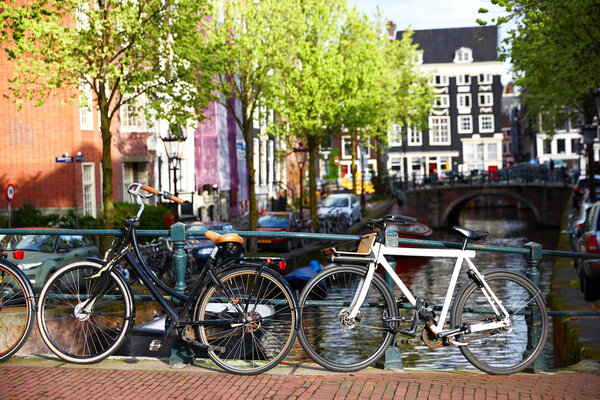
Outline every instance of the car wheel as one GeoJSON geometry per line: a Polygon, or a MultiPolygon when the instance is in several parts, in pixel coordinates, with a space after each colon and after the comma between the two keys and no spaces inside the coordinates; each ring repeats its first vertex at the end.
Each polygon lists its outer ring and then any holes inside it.
{"type": "Polygon", "coordinates": [[[304,241],[301,237],[299,240],[298,238],[298,248],[302,248],[304,245],[304,241]]]}
{"type": "Polygon", "coordinates": [[[285,246],[285,250],[288,252],[291,252],[292,250],[292,240],[290,239],[288,239],[285,246]]]}

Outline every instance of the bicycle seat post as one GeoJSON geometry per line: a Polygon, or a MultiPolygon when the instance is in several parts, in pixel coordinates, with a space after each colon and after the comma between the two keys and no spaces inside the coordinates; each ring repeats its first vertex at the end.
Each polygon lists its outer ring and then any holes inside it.
{"type": "Polygon", "coordinates": [[[466,250],[468,241],[468,237],[465,237],[463,241],[462,247],[461,250],[464,251],[466,250]]]}

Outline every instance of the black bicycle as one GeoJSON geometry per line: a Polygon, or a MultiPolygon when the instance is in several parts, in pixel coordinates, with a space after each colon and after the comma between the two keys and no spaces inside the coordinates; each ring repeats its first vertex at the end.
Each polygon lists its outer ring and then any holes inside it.
{"type": "Polygon", "coordinates": [[[117,350],[132,328],[135,318],[135,305],[131,289],[116,267],[124,260],[150,292],[166,313],[165,332],[162,338],[153,341],[149,350],[158,350],[168,335],[175,334],[194,350],[201,349],[220,367],[231,373],[248,375],[261,373],[274,367],[288,354],[296,338],[297,307],[293,292],[282,277],[270,267],[271,259],[251,259],[234,257],[243,247],[243,239],[236,233],[220,234],[208,231],[204,234],[217,245],[203,269],[197,281],[187,295],[180,294],[161,282],[142,257],[136,236],[136,228],[144,207],[144,201],[156,195],[177,202],[182,202],[180,198],[134,182],[127,190],[140,207],[135,218],[126,220],[120,237],[116,237],[105,260],[93,259],[68,265],[56,272],[44,286],[39,298],[38,325],[42,339],[55,354],[66,361],[83,364],[99,362],[117,350]],[[164,298],[160,291],[164,291],[180,304],[176,307],[164,298]],[[214,261],[223,254],[230,255],[218,264],[214,261]]]}
{"type": "MultiPolygon", "coordinates": [[[[21,348],[27,339],[32,328],[35,311],[35,299],[32,287],[28,279],[18,266],[6,259],[7,255],[0,250],[0,362],[6,361],[21,348]]],[[[17,250],[14,257],[19,258],[17,250]]]]}

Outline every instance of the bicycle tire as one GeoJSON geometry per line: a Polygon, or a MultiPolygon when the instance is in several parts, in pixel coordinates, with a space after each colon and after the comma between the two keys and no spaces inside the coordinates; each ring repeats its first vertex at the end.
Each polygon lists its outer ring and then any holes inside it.
{"type": "Polygon", "coordinates": [[[31,332],[35,310],[34,297],[30,282],[21,272],[18,267],[4,260],[0,260],[0,362],[4,362],[10,358],[22,347],[31,332]]]}
{"type": "MultiPolygon", "coordinates": [[[[457,336],[460,342],[474,339],[471,344],[460,346],[461,352],[470,363],[477,368],[490,374],[499,375],[513,374],[522,371],[532,364],[542,351],[546,340],[548,329],[548,314],[544,300],[538,288],[528,279],[518,274],[506,271],[493,270],[484,274],[485,280],[511,316],[511,328],[503,330],[495,330],[482,342],[475,339],[485,333],[479,332],[457,336]]],[[[466,323],[489,321],[494,314],[488,301],[476,282],[470,281],[463,286],[457,295],[452,307],[451,326],[457,328],[466,323]]]]}
{"type": "Polygon", "coordinates": [[[206,288],[196,304],[194,312],[195,320],[208,321],[215,319],[224,320],[231,318],[243,319],[244,323],[234,322],[210,326],[200,325],[195,328],[197,338],[203,344],[223,348],[218,350],[208,348],[208,356],[220,367],[230,373],[241,375],[254,375],[262,373],[274,367],[282,361],[292,348],[296,337],[296,304],[294,295],[280,275],[273,271],[264,269],[259,278],[257,268],[242,267],[224,271],[220,277],[222,284],[229,289],[236,298],[228,299],[222,287],[213,284],[206,288]],[[238,312],[234,303],[244,307],[245,313],[238,312]]]}
{"type": "Polygon", "coordinates": [[[386,284],[380,276],[375,274],[361,310],[361,323],[345,328],[341,319],[342,313],[348,309],[367,273],[367,267],[344,265],[339,265],[324,270],[311,279],[302,290],[299,301],[301,326],[298,337],[301,345],[310,358],[326,369],[339,372],[354,372],[369,366],[381,357],[392,341],[395,335],[388,327],[396,327],[397,323],[386,321],[385,317],[394,318],[398,315],[394,298],[386,284]]]}
{"type": "Polygon", "coordinates": [[[101,361],[118,349],[130,331],[133,323],[134,307],[131,293],[122,276],[114,270],[110,272],[110,279],[89,313],[81,308],[94,287],[100,283],[100,278],[85,279],[101,269],[101,264],[89,262],[77,262],[66,266],[57,271],[44,286],[40,295],[37,319],[40,335],[52,352],[65,361],[81,364],[89,364],[101,361]]]}

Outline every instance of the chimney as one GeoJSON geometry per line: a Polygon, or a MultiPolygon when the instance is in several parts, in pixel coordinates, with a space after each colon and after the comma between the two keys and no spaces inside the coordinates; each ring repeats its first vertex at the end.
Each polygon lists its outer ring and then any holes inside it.
{"type": "Polygon", "coordinates": [[[395,40],[396,24],[392,21],[391,20],[387,22],[387,29],[390,39],[395,40]]]}

